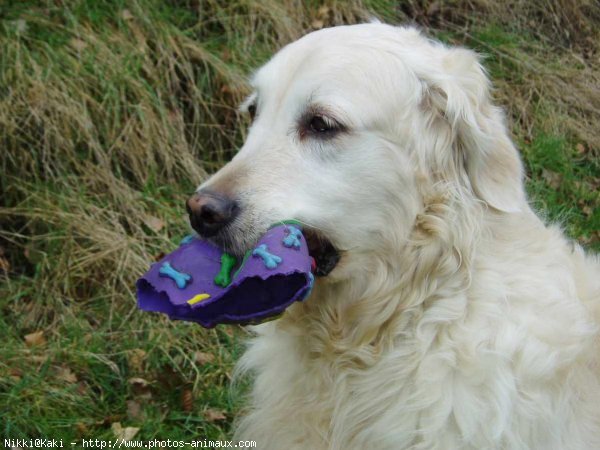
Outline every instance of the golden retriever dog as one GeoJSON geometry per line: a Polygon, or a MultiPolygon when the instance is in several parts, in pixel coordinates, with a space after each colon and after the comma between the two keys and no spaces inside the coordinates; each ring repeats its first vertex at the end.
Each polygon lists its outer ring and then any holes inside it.
{"type": "Polygon", "coordinates": [[[239,373],[252,373],[254,382],[247,408],[238,421],[234,439],[255,440],[260,449],[286,450],[299,449],[528,449],[551,450],[600,449],[600,261],[566,239],[558,226],[546,226],[530,208],[524,191],[522,162],[507,130],[502,111],[491,102],[489,81],[474,52],[433,42],[414,29],[373,23],[318,30],[283,48],[251,78],[254,91],[243,106],[254,118],[246,140],[234,159],[200,186],[192,199],[191,222],[196,231],[239,255],[250,249],[271,224],[290,218],[302,221],[318,276],[311,298],[290,307],[280,319],[251,328],[255,334],[239,364],[239,373]]]}

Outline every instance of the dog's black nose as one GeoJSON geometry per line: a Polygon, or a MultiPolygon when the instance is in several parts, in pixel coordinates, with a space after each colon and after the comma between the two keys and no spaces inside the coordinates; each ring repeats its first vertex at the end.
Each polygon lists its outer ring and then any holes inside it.
{"type": "Polygon", "coordinates": [[[238,209],[236,202],[224,195],[210,190],[202,190],[197,192],[188,199],[186,203],[186,208],[189,214],[191,226],[200,236],[209,237],[214,235],[234,218],[238,209]]]}

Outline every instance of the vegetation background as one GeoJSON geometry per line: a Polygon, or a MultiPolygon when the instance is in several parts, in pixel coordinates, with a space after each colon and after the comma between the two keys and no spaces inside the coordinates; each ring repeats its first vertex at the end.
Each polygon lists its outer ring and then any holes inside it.
{"type": "Polygon", "coordinates": [[[245,77],[280,47],[312,30],[333,25],[365,21],[374,16],[392,24],[416,23],[429,35],[449,43],[469,46],[482,53],[496,88],[495,99],[507,109],[514,136],[527,166],[528,187],[534,207],[549,221],[561,222],[569,235],[593,251],[600,248],[599,188],[600,184],[600,6],[593,0],[405,0],[302,1],[298,0],[2,0],[0,10],[0,436],[8,438],[44,437],[65,439],[131,437],[138,439],[225,439],[242,404],[244,382],[230,388],[232,367],[243,348],[244,330],[226,325],[210,330],[135,310],[134,282],[150,263],[174,247],[187,231],[183,203],[193,188],[230,158],[243,140],[248,120],[237,113],[236,105],[247,92],[245,77]]]}

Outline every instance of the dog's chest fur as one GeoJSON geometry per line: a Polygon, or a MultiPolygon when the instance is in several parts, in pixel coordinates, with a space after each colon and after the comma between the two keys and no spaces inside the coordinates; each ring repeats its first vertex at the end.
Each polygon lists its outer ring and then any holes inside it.
{"type": "MultiPolygon", "coordinates": [[[[498,254],[475,261],[470,283],[441,283],[428,299],[391,317],[369,341],[357,344],[342,317],[335,317],[335,308],[314,310],[298,304],[283,320],[261,326],[241,364],[256,373],[250,412],[240,422],[237,438],[256,440],[262,449],[339,449],[343,448],[412,449],[522,448],[567,449],[600,448],[599,436],[593,434],[600,423],[600,387],[594,345],[595,328],[589,311],[577,297],[576,286],[566,272],[572,262],[562,251],[543,255],[531,251],[539,260],[506,260],[506,272],[514,274],[510,280],[503,277],[501,260],[511,256],[498,254]],[[521,270],[522,280],[513,276],[521,270]]],[[[323,303],[332,300],[315,298],[323,303]]]]}

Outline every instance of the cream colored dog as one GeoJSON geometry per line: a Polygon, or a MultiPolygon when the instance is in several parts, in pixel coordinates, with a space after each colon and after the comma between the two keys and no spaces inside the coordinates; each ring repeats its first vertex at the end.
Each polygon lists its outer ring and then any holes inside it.
{"type": "Polygon", "coordinates": [[[547,227],[532,211],[525,197],[522,165],[499,110],[490,101],[489,82],[474,52],[431,42],[414,29],[372,24],[329,28],[314,32],[284,48],[252,78],[255,91],[244,105],[255,117],[245,144],[233,160],[198,189],[227,202],[226,214],[208,216],[196,228],[238,254],[250,248],[271,223],[292,218],[303,221],[319,276],[313,294],[306,302],[293,305],[279,320],[254,327],[256,333],[240,363],[241,372],[251,371],[255,378],[248,409],[238,423],[235,439],[256,440],[260,449],[528,449],[551,450],[600,449],[600,261],[565,239],[557,226],[547,227]]]}

